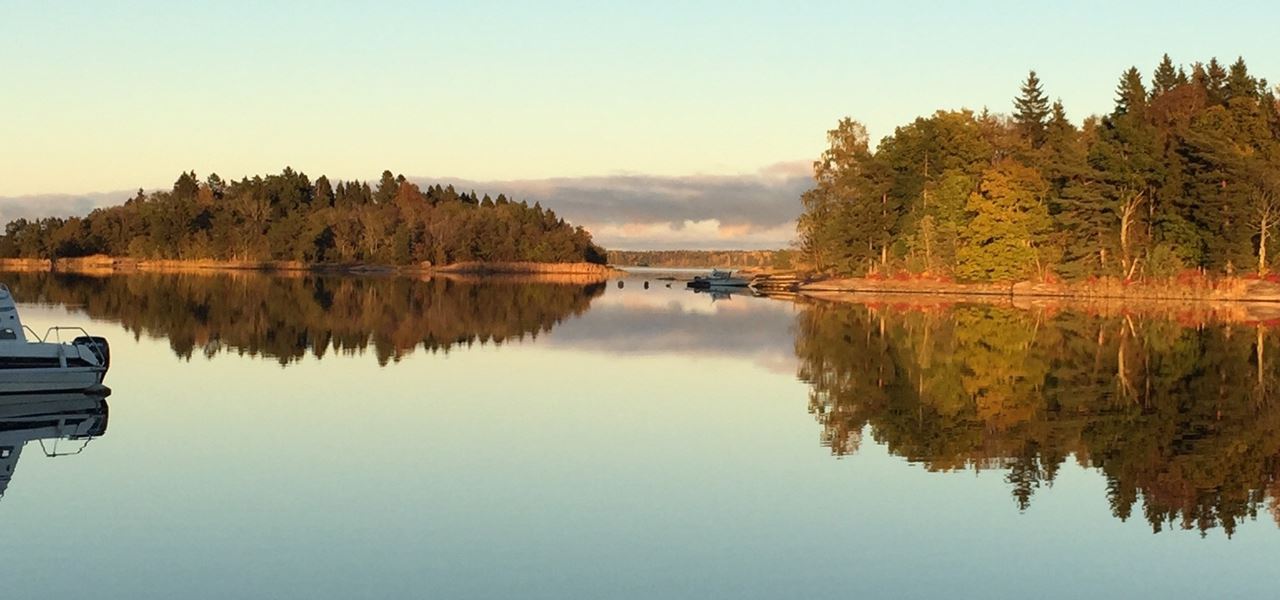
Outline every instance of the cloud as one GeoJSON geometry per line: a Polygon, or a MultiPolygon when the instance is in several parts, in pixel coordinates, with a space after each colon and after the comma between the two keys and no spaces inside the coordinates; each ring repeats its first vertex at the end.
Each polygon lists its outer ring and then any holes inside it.
{"type": "Polygon", "coordinates": [[[541,203],[569,221],[591,230],[598,244],[617,249],[750,249],[786,247],[794,237],[794,223],[800,212],[799,196],[812,185],[807,162],[785,162],[768,166],[752,174],[669,176],[626,174],[606,176],[482,182],[447,178],[441,179],[413,178],[420,183],[452,183],[456,188],[494,195],[500,192],[516,200],[541,203]]]}
{"type": "Polygon", "coordinates": [[[11,197],[0,197],[0,223],[6,223],[18,218],[35,219],[49,217],[61,217],[84,216],[96,208],[121,204],[134,195],[137,191],[114,191],[79,194],[46,194],[11,197]]]}

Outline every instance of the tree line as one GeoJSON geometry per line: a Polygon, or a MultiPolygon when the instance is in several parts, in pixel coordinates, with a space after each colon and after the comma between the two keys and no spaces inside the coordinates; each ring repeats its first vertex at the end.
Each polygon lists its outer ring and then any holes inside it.
{"type": "Polygon", "coordinates": [[[280,174],[228,182],[213,173],[202,181],[192,172],[180,174],[171,190],[146,193],[142,190],[122,205],[95,210],[85,217],[9,221],[0,240],[0,257],[59,258],[100,254],[148,259],[253,261],[284,260],[313,263],[444,264],[463,262],[605,262],[604,250],[594,244],[588,231],[573,226],[539,204],[512,201],[500,193],[495,199],[437,184],[425,189],[386,170],[375,186],[363,181],[331,181],[323,175],[312,182],[305,174],[286,168],[280,174]]]}
{"type": "Polygon", "coordinates": [[[850,276],[903,271],[975,281],[1103,277],[1134,279],[1169,277],[1191,269],[1203,274],[1269,273],[1275,266],[1280,208],[1280,106],[1271,85],[1250,73],[1243,58],[1226,67],[1216,59],[1186,67],[1176,66],[1166,53],[1148,81],[1135,66],[1121,75],[1112,112],[1073,124],[1060,100],[1051,104],[1035,71],[1024,80],[1010,116],[966,110],[940,111],[900,127],[872,150],[865,127],[847,117],[828,133],[829,147],[814,164],[815,186],[803,195],[798,242],[806,261],[820,271],[850,276]]]}

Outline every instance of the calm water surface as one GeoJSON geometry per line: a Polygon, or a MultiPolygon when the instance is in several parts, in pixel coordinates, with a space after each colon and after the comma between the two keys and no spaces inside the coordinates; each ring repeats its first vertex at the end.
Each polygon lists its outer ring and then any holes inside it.
{"type": "Polygon", "coordinates": [[[840,305],[692,294],[644,275],[597,284],[204,275],[83,276],[6,274],[26,320],[36,331],[53,324],[78,324],[112,341],[108,427],[77,454],[47,458],[44,450],[76,451],[80,443],[30,440],[0,501],[3,597],[186,598],[610,598],[982,597],[1093,598],[1270,596],[1280,547],[1280,362],[1280,331],[1191,314],[1123,314],[988,306],[840,305]]]}

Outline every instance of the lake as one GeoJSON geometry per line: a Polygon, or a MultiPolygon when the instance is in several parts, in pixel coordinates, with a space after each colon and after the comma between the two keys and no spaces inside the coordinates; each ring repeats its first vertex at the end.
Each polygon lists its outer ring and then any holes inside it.
{"type": "MultiPolygon", "coordinates": [[[[1240,597],[1272,594],[1274,557],[1280,554],[1280,336],[1273,324],[1174,307],[1133,312],[1107,307],[1014,306],[897,300],[850,304],[697,294],[643,272],[605,283],[224,274],[91,276],[12,272],[4,276],[32,329],[75,324],[110,339],[113,353],[104,429],[87,441],[28,440],[0,501],[3,597],[186,598],[658,598],[943,597],[1020,598],[1240,597]]],[[[21,429],[0,419],[0,432],[21,429]]]]}

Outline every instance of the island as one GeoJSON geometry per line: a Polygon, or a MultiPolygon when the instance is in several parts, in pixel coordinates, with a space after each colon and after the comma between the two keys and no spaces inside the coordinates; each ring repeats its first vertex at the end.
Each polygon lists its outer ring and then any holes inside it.
{"type": "Polygon", "coordinates": [[[463,272],[606,274],[605,253],[582,226],[574,226],[541,205],[455,190],[453,186],[432,185],[424,188],[387,170],[375,185],[359,181],[331,181],[323,175],[312,181],[307,175],[287,167],[279,174],[227,181],[212,173],[202,180],[193,172],[181,173],[170,190],[139,192],[121,205],[98,209],[83,217],[9,221],[0,237],[0,265],[10,269],[75,270],[170,270],[192,268],[347,270],[435,270],[463,272]]]}

